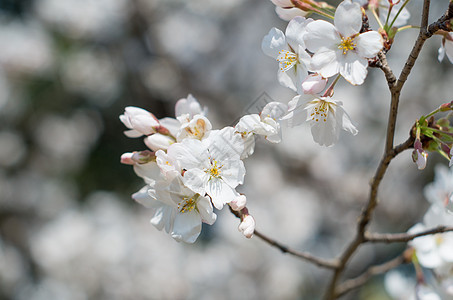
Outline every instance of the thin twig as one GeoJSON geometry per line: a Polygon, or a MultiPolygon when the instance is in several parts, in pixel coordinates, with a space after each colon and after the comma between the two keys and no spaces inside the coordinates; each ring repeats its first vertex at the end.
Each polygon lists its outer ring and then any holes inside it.
{"type": "Polygon", "coordinates": [[[335,269],[338,264],[335,260],[328,260],[317,257],[309,253],[305,252],[298,251],[290,248],[270,238],[255,229],[254,234],[255,235],[270,245],[277,248],[284,253],[287,253],[302,259],[310,262],[318,266],[331,269],[335,269]]]}
{"type": "MultiPolygon", "coordinates": [[[[284,253],[287,253],[304,260],[312,263],[318,266],[330,269],[335,269],[339,263],[335,260],[328,260],[317,257],[309,253],[295,250],[267,236],[256,230],[254,230],[254,235],[258,237],[270,245],[278,249],[284,253]]],[[[231,213],[238,218],[241,219],[242,215],[242,211],[235,211],[229,206],[231,213]]]]}
{"type": "Polygon", "coordinates": [[[372,277],[379,274],[382,274],[402,264],[407,263],[407,262],[403,254],[395,258],[382,264],[369,267],[365,272],[355,278],[350,279],[339,285],[336,292],[336,297],[340,297],[350,291],[362,285],[368,281],[372,277]]]}
{"type": "Polygon", "coordinates": [[[366,233],[365,238],[365,242],[378,243],[388,243],[403,242],[407,242],[412,240],[418,237],[435,234],[440,233],[449,232],[453,232],[453,227],[442,226],[438,226],[438,227],[430,229],[413,234],[406,233],[388,234],[370,233],[366,233]]]}

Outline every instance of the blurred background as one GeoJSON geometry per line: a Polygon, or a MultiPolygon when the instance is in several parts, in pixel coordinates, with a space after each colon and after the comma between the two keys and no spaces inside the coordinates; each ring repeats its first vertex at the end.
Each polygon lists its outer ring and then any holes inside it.
{"type": "MultiPolygon", "coordinates": [[[[319,299],[331,273],[281,253],[255,237],[248,241],[237,230],[239,221],[225,209],[213,226],[205,226],[198,241],[192,245],[178,243],[149,224],[150,213],[130,198],[143,184],[130,167],[119,163],[121,153],[146,149],[141,139],[129,139],[122,134],[125,128],[118,118],[126,106],[138,106],[153,112],[157,117],[174,116],[174,102],[192,93],[209,111],[208,117],[216,129],[233,124],[244,114],[258,113],[257,103],[273,101],[288,102],[295,94],[277,83],[277,62],[261,53],[261,40],[273,26],[284,31],[287,23],[278,18],[270,1],[160,0],[0,0],[0,299],[213,299],[319,299]]],[[[332,148],[322,148],[313,142],[309,127],[283,128],[283,143],[274,145],[259,139],[254,155],[245,161],[247,172],[245,183],[238,190],[248,196],[248,206],[257,223],[257,229],[292,247],[327,258],[337,256],[352,238],[357,217],[368,194],[368,185],[383,151],[389,95],[381,70],[370,69],[365,85],[354,87],[343,81],[336,86],[335,98],[342,101],[360,133],[355,137],[342,133],[339,143],[332,148]]],[[[429,205],[423,196],[423,186],[432,180],[435,163],[448,164],[434,154],[430,156],[427,169],[421,173],[411,159],[411,151],[407,151],[394,160],[380,188],[380,204],[371,223],[371,230],[382,232],[403,232],[420,220],[429,205]]],[[[452,100],[451,80],[453,67],[447,60],[440,64],[436,57],[441,38],[433,37],[427,44],[403,91],[395,143],[403,142],[416,118],[452,100]]],[[[346,276],[356,276],[368,266],[393,258],[404,250],[404,244],[363,246],[354,257],[346,276]]],[[[416,29],[400,32],[389,55],[390,65],[398,75],[417,34],[416,29]]],[[[384,288],[382,276],[378,276],[343,299],[390,299],[384,288]]],[[[449,0],[432,2],[431,19],[438,19],[449,0]]],[[[413,1],[407,6],[413,16],[410,24],[418,24],[421,1],[413,1]]]]}

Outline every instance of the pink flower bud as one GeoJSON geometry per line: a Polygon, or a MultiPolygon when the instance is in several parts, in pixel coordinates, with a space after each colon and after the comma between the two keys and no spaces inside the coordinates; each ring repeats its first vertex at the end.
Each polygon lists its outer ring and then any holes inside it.
{"type": "Polygon", "coordinates": [[[241,211],[246,205],[246,196],[244,195],[239,195],[239,196],[232,200],[229,204],[231,208],[235,211],[241,211]]]}
{"type": "Polygon", "coordinates": [[[245,215],[242,220],[238,228],[239,231],[243,233],[243,235],[247,238],[251,238],[253,235],[255,228],[256,224],[254,218],[250,215],[245,215]]]}
{"type": "Polygon", "coordinates": [[[132,160],[133,154],[134,153],[125,153],[121,155],[121,163],[123,164],[130,165],[134,165],[135,163],[133,159],[132,160]]]}
{"type": "Polygon", "coordinates": [[[304,93],[307,94],[317,94],[322,92],[326,86],[328,80],[320,75],[316,73],[308,75],[302,83],[302,88],[304,93]]]}

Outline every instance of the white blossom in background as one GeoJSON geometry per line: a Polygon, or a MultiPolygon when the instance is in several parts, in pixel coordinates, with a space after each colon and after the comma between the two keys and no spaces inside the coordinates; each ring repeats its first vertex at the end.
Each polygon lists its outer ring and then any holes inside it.
{"type": "Polygon", "coordinates": [[[285,34],[277,28],[272,28],[267,35],[263,38],[261,47],[265,54],[279,61],[278,80],[280,84],[293,90],[303,94],[302,87],[302,82],[308,74],[308,70],[310,69],[310,56],[305,50],[304,37],[306,33],[306,26],[314,20],[301,17],[296,17],[288,23],[285,34]]]}
{"type": "Polygon", "coordinates": [[[383,46],[383,37],[376,31],[370,31],[363,33],[359,33],[362,26],[362,14],[360,6],[356,3],[352,3],[351,0],[344,0],[337,8],[334,21],[335,25],[323,20],[313,21],[306,26],[306,33],[304,36],[306,48],[314,54],[311,60],[311,69],[326,78],[331,77],[339,73],[348,81],[354,85],[359,85],[363,83],[367,75],[368,59],[376,56],[383,46]]]}
{"type": "MultiPolygon", "coordinates": [[[[453,266],[453,232],[447,232],[445,233],[441,233],[419,237],[408,243],[415,248],[417,257],[419,262],[423,267],[430,268],[438,268],[447,265],[453,266]]],[[[423,224],[419,223],[413,226],[408,232],[412,234],[433,228],[441,225],[446,226],[453,226],[453,216],[447,213],[442,209],[433,204],[425,215],[423,224]]]]}
{"type": "Polygon", "coordinates": [[[426,186],[425,185],[424,192],[424,196],[431,204],[435,205],[444,210],[453,211],[452,197],[453,193],[453,169],[452,169],[440,164],[435,166],[435,174],[434,181],[426,186]]]}
{"type": "Polygon", "coordinates": [[[314,141],[322,146],[330,146],[335,144],[338,140],[341,129],[347,131],[354,135],[358,134],[358,131],[343,108],[341,101],[334,100],[330,97],[322,97],[314,95],[305,94],[294,97],[289,103],[288,113],[282,118],[288,121],[289,126],[296,126],[305,122],[309,122],[314,141]]]}
{"type": "Polygon", "coordinates": [[[186,187],[183,183],[179,175],[170,181],[159,181],[153,186],[146,187],[132,196],[138,202],[151,209],[152,213],[151,223],[159,230],[165,229],[175,240],[189,243],[193,243],[198,237],[201,231],[201,226],[202,222],[212,225],[216,219],[216,215],[213,211],[211,203],[208,197],[203,196],[186,187]]]}
{"type": "Polygon", "coordinates": [[[195,97],[194,97],[190,94],[186,97],[188,98],[183,98],[178,100],[175,105],[175,114],[177,118],[179,117],[183,117],[188,119],[192,119],[195,115],[201,115],[205,116],[207,114],[207,110],[206,106],[203,110],[200,104],[195,97]]]}
{"type": "Polygon", "coordinates": [[[450,32],[445,34],[444,38],[442,40],[441,45],[438,51],[438,60],[441,61],[445,58],[445,53],[452,64],[453,62],[453,33],[451,32],[450,32]]]}

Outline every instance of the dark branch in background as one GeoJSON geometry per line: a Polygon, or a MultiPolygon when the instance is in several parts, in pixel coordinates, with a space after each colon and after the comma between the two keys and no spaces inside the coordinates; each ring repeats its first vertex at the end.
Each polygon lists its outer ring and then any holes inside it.
{"type": "Polygon", "coordinates": [[[365,236],[365,242],[380,243],[380,242],[384,243],[407,242],[412,240],[418,237],[435,234],[447,232],[453,232],[453,227],[442,226],[438,226],[438,227],[426,230],[418,233],[412,234],[407,233],[389,234],[367,233],[365,236]]]}

